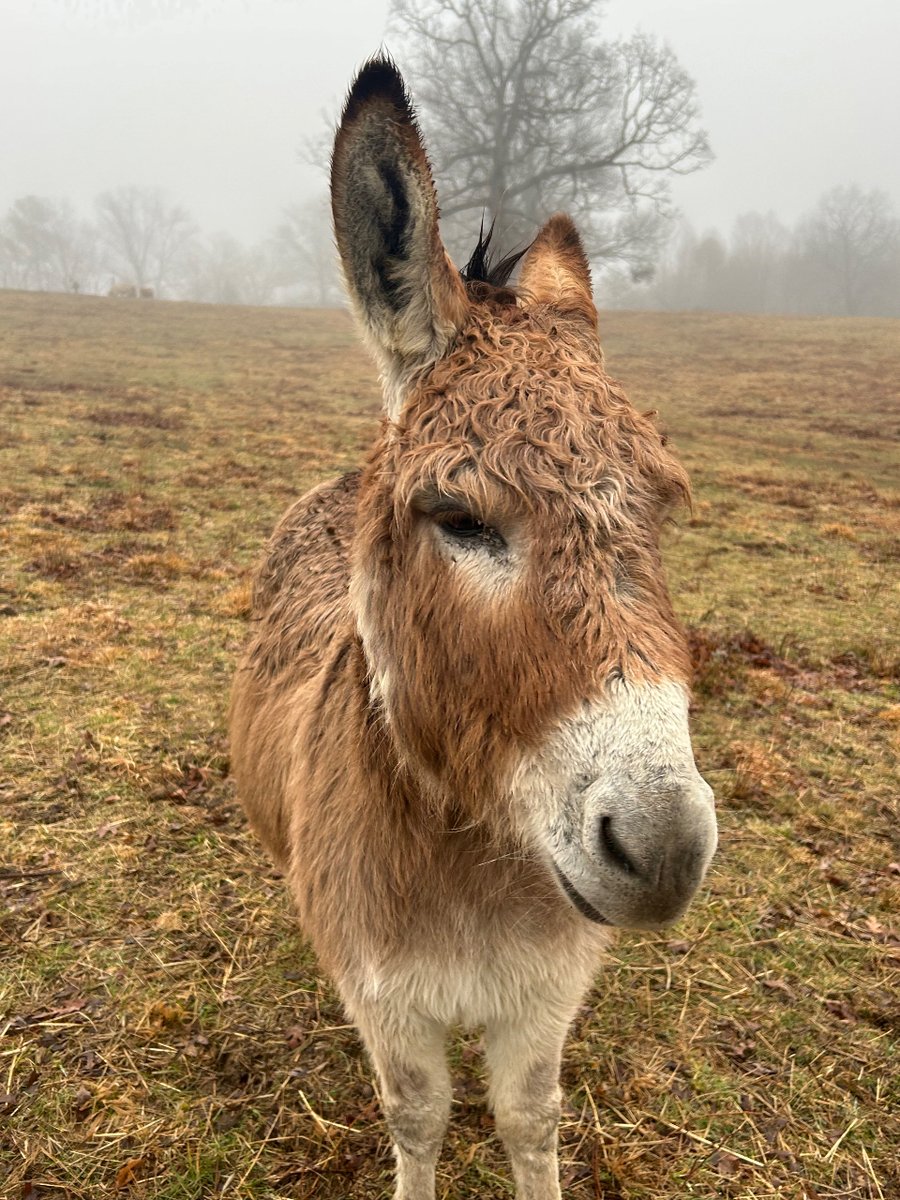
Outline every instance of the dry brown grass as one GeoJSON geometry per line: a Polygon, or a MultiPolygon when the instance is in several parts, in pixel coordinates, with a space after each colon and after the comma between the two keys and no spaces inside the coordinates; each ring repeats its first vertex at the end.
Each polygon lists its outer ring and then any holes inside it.
{"type": "MultiPolygon", "coordinates": [[[[222,722],[230,674],[246,628],[249,568],[279,511],[311,484],[356,462],[379,407],[374,377],[344,314],[241,310],[0,294],[0,832],[4,847],[0,869],[0,1195],[12,1197],[383,1197],[390,1173],[388,1145],[359,1043],[295,929],[282,886],[249,836],[229,783],[222,722]]],[[[897,323],[609,314],[603,323],[609,361],[641,408],[658,408],[694,478],[696,502],[667,547],[674,590],[691,628],[698,671],[695,722],[698,761],[720,795],[722,845],[706,892],[679,928],[657,936],[623,935],[578,1021],[564,1060],[563,1189],[570,1200],[711,1197],[877,1200],[900,1195],[897,1050],[900,860],[897,843],[898,671],[897,323]]],[[[512,1194],[507,1171],[483,1103],[477,1035],[455,1040],[456,1106],[440,1172],[440,1195],[451,1200],[512,1194]]]]}

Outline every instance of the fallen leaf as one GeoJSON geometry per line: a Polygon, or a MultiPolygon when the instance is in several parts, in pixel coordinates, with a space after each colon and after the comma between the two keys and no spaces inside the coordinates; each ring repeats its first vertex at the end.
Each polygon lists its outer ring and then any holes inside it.
{"type": "Polygon", "coordinates": [[[116,1192],[125,1190],[133,1184],[137,1182],[137,1171],[144,1165],[146,1160],[142,1157],[138,1158],[130,1159],[118,1169],[115,1177],[114,1188],[116,1192]]]}
{"type": "Polygon", "coordinates": [[[827,859],[823,859],[819,864],[819,868],[825,880],[834,886],[841,888],[847,888],[849,884],[846,878],[833,868],[831,861],[827,859]]]}
{"type": "Polygon", "coordinates": [[[227,1110],[219,1114],[213,1121],[213,1128],[218,1133],[222,1133],[227,1132],[239,1124],[242,1118],[242,1114],[238,1111],[232,1110],[227,1110]]]}
{"type": "Polygon", "coordinates": [[[721,1176],[725,1178],[732,1178],[737,1172],[739,1165],[738,1161],[735,1156],[726,1151],[717,1151],[710,1157],[710,1162],[721,1176]]]}
{"type": "Polygon", "coordinates": [[[796,997],[795,993],[783,979],[765,979],[761,981],[763,987],[768,990],[782,993],[787,999],[794,1000],[796,997]]]}
{"type": "Polygon", "coordinates": [[[306,1035],[306,1031],[303,1026],[296,1024],[289,1027],[285,1030],[285,1038],[290,1049],[296,1049],[303,1041],[306,1035]]]}
{"type": "Polygon", "coordinates": [[[838,1017],[839,1019],[847,1021],[856,1021],[856,1015],[853,1009],[846,1000],[838,999],[840,1000],[824,1000],[824,1006],[827,1011],[838,1017]]]}
{"type": "Polygon", "coordinates": [[[39,1025],[63,1016],[70,1015],[80,1011],[86,1006],[87,1002],[84,997],[76,997],[53,1009],[46,1009],[27,1014],[17,1019],[24,1025],[39,1025]]]}
{"type": "Polygon", "coordinates": [[[74,1115],[77,1120],[83,1120],[88,1114],[92,1106],[93,1094],[83,1083],[78,1089],[75,1094],[73,1102],[73,1111],[74,1115]]]}
{"type": "Polygon", "coordinates": [[[168,911],[160,914],[153,923],[154,928],[161,931],[168,932],[182,931],[184,929],[183,920],[181,913],[177,911],[168,911]]]}
{"type": "Polygon", "coordinates": [[[691,948],[691,943],[687,941],[668,941],[665,948],[671,953],[677,955],[686,955],[691,948]]]}
{"type": "Polygon", "coordinates": [[[171,1026],[183,1023],[186,1015],[183,1008],[179,1004],[172,1005],[158,999],[152,1004],[148,1014],[149,1021],[153,1025],[171,1026]]]}
{"type": "Polygon", "coordinates": [[[788,1124],[787,1118],[779,1114],[761,1124],[760,1129],[768,1144],[773,1148],[777,1147],[782,1132],[788,1124]]]}

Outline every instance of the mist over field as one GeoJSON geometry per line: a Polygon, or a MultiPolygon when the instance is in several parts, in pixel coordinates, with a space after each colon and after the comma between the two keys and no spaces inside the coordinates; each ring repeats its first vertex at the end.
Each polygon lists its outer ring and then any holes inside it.
{"type": "MultiPolygon", "coordinates": [[[[597,49],[586,69],[597,88],[580,92],[585,118],[570,135],[559,117],[565,98],[548,87],[548,78],[578,78],[580,66],[544,75],[540,46],[532,55],[521,89],[504,96],[469,79],[462,59],[427,65],[428,39],[402,4],[351,2],[317,8],[282,0],[116,0],[9,0],[0,15],[4,60],[0,81],[0,135],[5,153],[0,185],[0,287],[105,293],[115,287],[153,287],[156,295],[228,303],[341,304],[325,196],[329,137],[352,71],[382,44],[392,52],[415,86],[444,209],[458,181],[466,186],[471,209],[449,226],[448,239],[461,266],[474,244],[482,211],[500,217],[505,251],[533,237],[545,202],[574,208],[596,226],[590,253],[607,304],[635,307],[891,315],[900,312],[897,219],[900,159],[889,149],[896,143],[900,88],[894,62],[900,38],[900,9],[885,0],[870,0],[851,14],[837,0],[767,0],[751,6],[635,0],[559,5],[582,39],[588,24],[597,49]],[[608,164],[583,186],[527,192],[527,180],[511,178],[491,196],[492,129],[505,129],[511,161],[522,166],[546,134],[546,144],[603,160],[616,150],[615,131],[597,141],[608,103],[627,65],[610,50],[638,36],[671,50],[673,64],[693,86],[656,127],[658,162],[626,181],[608,164]],[[473,112],[456,114],[470,144],[456,147],[440,128],[456,87],[473,112]],[[696,116],[684,126],[705,141],[680,160],[672,129],[690,108],[696,116]],[[537,95],[537,118],[518,134],[510,128],[537,95]],[[428,74],[436,81],[436,104],[426,97],[428,74]]],[[[525,1],[496,6],[501,27],[514,42],[517,13],[530,11],[525,1]]],[[[555,54],[564,38],[554,29],[544,43],[555,54]]]]}
{"type": "MultiPolygon", "coordinates": [[[[435,510],[436,486],[397,495],[385,444],[408,456],[409,415],[442,369],[424,461],[473,399],[441,361],[407,360],[413,404],[397,384],[385,395],[340,283],[326,185],[333,130],[354,71],[382,46],[403,66],[434,168],[446,245],[461,268],[487,228],[494,242],[460,280],[445,264],[428,199],[430,284],[409,295],[392,274],[414,236],[397,173],[370,171],[370,331],[401,335],[443,292],[458,289],[469,327],[448,320],[450,353],[483,337],[477,433],[451,443],[476,473],[490,455],[495,400],[512,421],[533,406],[540,435],[516,440],[530,462],[552,447],[556,510],[587,584],[560,624],[581,628],[584,612],[643,617],[650,559],[691,667],[690,738],[698,769],[716,794],[719,846],[692,906],[674,927],[618,931],[572,1023],[561,1067],[560,1180],[564,1200],[894,1200],[900,1196],[900,855],[897,763],[900,759],[900,155],[900,7],[895,0],[755,0],[338,0],[4,0],[0,23],[0,1200],[382,1200],[393,1192],[394,1158],[384,1101],[361,1036],[297,922],[286,884],[252,830],[237,794],[227,708],[238,662],[260,621],[258,568],[275,523],[296,504],[269,561],[296,571],[272,607],[331,581],[339,600],[311,632],[289,625],[276,649],[290,669],[340,625],[352,651],[328,660],[323,698],[344,661],[381,754],[390,726],[351,591],[306,548],[309,491],[374,462],[385,511],[366,510],[386,563],[399,525],[463,518],[455,533],[516,554],[489,602],[502,604],[551,541],[543,524],[530,542],[506,511],[435,510]],[[497,258],[530,244],[540,226],[568,235],[548,250],[537,293],[497,279],[497,258]],[[495,370],[504,340],[547,354],[532,371],[495,370]],[[577,438],[601,425],[605,441],[589,478],[577,438]],[[592,270],[597,321],[577,240],[555,211],[572,213],[592,270]],[[605,608],[584,562],[615,579],[605,608]],[[592,524],[589,494],[603,496],[603,518],[592,524]],[[669,452],[691,477],[688,500],[669,452]],[[567,410],[554,388],[574,378],[567,410]]],[[[436,1171],[440,1200],[513,1199],[514,1182],[489,1101],[483,1030],[451,1033],[452,1118],[436,1171]]],[[[548,864],[522,839],[496,851],[461,801],[442,824],[390,779],[385,836],[365,845],[377,865],[412,815],[438,848],[433,862],[548,864]]],[[[517,635],[494,637],[493,656],[465,653],[464,622],[441,622],[449,674],[494,683],[517,635]]],[[[365,525],[349,507],[343,525],[322,518],[308,539],[358,548],[365,525]]],[[[511,497],[500,469],[485,490],[532,520],[544,481],[511,497]]],[[[410,676],[433,674],[435,626],[422,621],[410,676]]],[[[322,765],[329,812],[347,761],[322,765]]],[[[501,696],[487,723],[514,744],[501,696]]],[[[480,605],[484,577],[473,572],[459,591],[480,605]]],[[[522,599],[524,662],[537,620],[522,599]]],[[[558,554],[532,591],[559,587],[558,554]]],[[[408,902],[375,869],[373,894],[408,902]]],[[[417,353],[437,353],[432,323],[417,353]]],[[[391,127],[411,133],[402,103],[391,127]]],[[[397,984],[372,974],[373,996],[397,984]]],[[[455,708],[444,725],[468,728],[455,708]]]]}
{"type": "MultiPolygon", "coordinates": [[[[283,887],[246,825],[229,780],[224,718],[230,681],[249,628],[250,576],[278,515],[306,489],[358,465],[377,428],[381,402],[375,373],[346,313],[181,304],[118,304],[102,298],[0,293],[0,446],[3,570],[0,580],[0,899],[3,1042],[10,1055],[0,1171],[23,1195],[97,1195],[129,1176],[154,1200],[215,1195],[382,1199],[389,1191],[391,1156],[368,1065],[340,1003],[301,939],[283,887]]],[[[900,342],[894,321],[611,312],[602,317],[606,359],[639,410],[656,409],[693,482],[694,502],[664,543],[673,599],[689,630],[695,665],[692,735],[699,767],[716,791],[721,844],[708,882],[686,918],[661,935],[623,933],[578,1017],[564,1058],[561,1151],[566,1200],[677,1200],[697,1196],[825,1196],[875,1200],[895,1194],[900,877],[896,849],[900,665],[896,633],[900,342]]],[[[509,1178],[485,1108],[476,1036],[455,1049],[456,1102],[438,1178],[450,1200],[504,1193],[509,1178]]]]}

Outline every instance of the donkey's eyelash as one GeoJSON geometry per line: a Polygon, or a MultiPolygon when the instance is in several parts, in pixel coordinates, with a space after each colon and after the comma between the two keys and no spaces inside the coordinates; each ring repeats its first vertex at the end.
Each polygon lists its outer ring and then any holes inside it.
{"type": "Polygon", "coordinates": [[[455,522],[461,524],[467,522],[484,527],[486,523],[477,515],[466,509],[454,507],[455,508],[443,508],[432,510],[427,514],[431,520],[439,524],[451,524],[455,522]]]}
{"type": "Polygon", "coordinates": [[[444,514],[462,512],[472,515],[466,499],[431,486],[423,486],[414,493],[410,501],[412,509],[432,519],[444,514]]]}
{"type": "Polygon", "coordinates": [[[505,550],[507,546],[506,540],[500,532],[467,510],[459,508],[437,510],[428,514],[429,518],[445,536],[456,541],[483,548],[495,553],[505,550]]]}

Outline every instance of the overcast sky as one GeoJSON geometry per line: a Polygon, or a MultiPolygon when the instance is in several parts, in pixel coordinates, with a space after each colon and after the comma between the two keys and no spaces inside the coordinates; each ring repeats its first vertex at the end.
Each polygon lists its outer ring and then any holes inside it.
{"type": "MultiPolygon", "coordinates": [[[[269,233],[285,205],[308,194],[320,179],[297,155],[304,137],[322,130],[322,112],[333,118],[354,68],[383,42],[388,0],[42,0],[0,0],[0,214],[18,195],[70,197],[87,215],[97,192],[126,183],[160,185],[192,212],[206,232],[224,230],[249,241],[269,233]]],[[[849,181],[886,190],[900,208],[900,0],[608,0],[603,28],[609,36],[643,30],[667,39],[695,81],[716,159],[712,167],[675,183],[675,200],[696,226],[726,229],[741,211],[772,209],[791,222],[828,187],[849,181]]]]}

